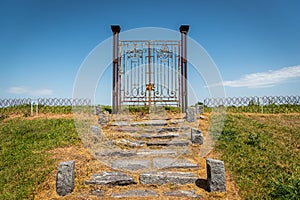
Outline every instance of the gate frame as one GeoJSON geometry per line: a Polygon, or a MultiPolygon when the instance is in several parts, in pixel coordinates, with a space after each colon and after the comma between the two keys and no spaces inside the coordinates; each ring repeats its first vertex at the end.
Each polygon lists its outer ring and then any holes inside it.
{"type": "MultiPolygon", "coordinates": [[[[119,89],[120,85],[119,81],[120,79],[119,64],[119,34],[121,29],[119,25],[111,25],[111,29],[113,33],[113,55],[112,59],[113,63],[112,70],[112,114],[117,114],[119,110],[120,102],[121,99],[120,96],[121,95],[119,89]]],[[[181,40],[180,44],[181,48],[180,54],[180,62],[181,66],[180,77],[180,86],[179,90],[180,94],[180,101],[181,112],[185,112],[188,106],[188,94],[187,77],[188,79],[187,72],[187,34],[189,30],[189,25],[181,25],[179,29],[181,34],[181,40]]]]}

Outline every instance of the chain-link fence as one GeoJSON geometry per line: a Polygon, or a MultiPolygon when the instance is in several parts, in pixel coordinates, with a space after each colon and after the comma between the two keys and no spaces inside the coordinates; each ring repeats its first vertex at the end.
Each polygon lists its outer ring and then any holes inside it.
{"type": "Polygon", "coordinates": [[[72,113],[72,107],[75,107],[79,109],[89,109],[91,106],[91,99],[82,99],[60,98],[42,98],[36,99],[24,98],[22,99],[0,99],[0,119],[6,118],[11,115],[19,115],[28,116],[37,115],[41,113],[45,114],[49,113],[54,114],[67,114],[72,113]]]}
{"type": "Polygon", "coordinates": [[[239,97],[217,98],[210,98],[204,99],[204,108],[206,112],[210,112],[214,108],[222,107],[226,107],[226,112],[238,112],[261,113],[274,113],[272,114],[281,113],[293,113],[300,112],[300,96],[267,96],[263,97],[239,97]]]}

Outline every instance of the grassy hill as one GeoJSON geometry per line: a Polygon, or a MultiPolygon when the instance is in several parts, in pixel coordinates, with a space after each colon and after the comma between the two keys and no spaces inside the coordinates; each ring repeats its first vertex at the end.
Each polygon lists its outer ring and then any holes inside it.
{"type": "MultiPolygon", "coordinates": [[[[228,114],[226,120],[224,129],[218,141],[216,149],[220,154],[220,159],[224,160],[226,165],[226,169],[230,171],[239,189],[240,195],[245,199],[299,199],[300,193],[300,155],[299,151],[300,147],[300,114],[278,114],[274,115],[270,114],[266,115],[252,114],[228,114]]],[[[57,166],[54,159],[51,155],[51,150],[67,146],[79,146],[80,140],[76,132],[74,121],[70,118],[66,118],[62,115],[63,118],[52,119],[42,118],[33,118],[23,117],[11,118],[0,121],[0,199],[33,199],[36,188],[46,180],[47,176],[51,171],[55,170],[57,166]]]]}

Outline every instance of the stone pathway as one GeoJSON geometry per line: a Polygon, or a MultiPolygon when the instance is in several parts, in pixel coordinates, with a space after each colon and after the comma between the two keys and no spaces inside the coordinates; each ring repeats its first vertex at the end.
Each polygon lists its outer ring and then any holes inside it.
{"type": "MultiPolygon", "coordinates": [[[[96,172],[92,175],[91,180],[86,180],[85,184],[92,185],[106,185],[115,186],[134,185],[138,186],[163,185],[168,184],[181,186],[188,184],[197,189],[196,183],[199,178],[197,174],[198,170],[201,170],[199,163],[199,158],[193,159],[192,150],[192,138],[196,136],[191,134],[191,124],[182,119],[170,119],[166,120],[152,120],[133,122],[135,121],[113,121],[107,129],[107,131],[123,133],[127,138],[113,139],[111,143],[119,147],[95,152],[95,155],[98,159],[107,161],[104,163],[109,163],[111,170],[110,172],[96,172]],[[135,174],[133,177],[129,174],[135,174]]],[[[110,198],[128,198],[135,197],[142,198],[163,196],[168,197],[181,197],[201,199],[201,195],[197,195],[196,190],[189,190],[179,189],[166,191],[162,193],[155,190],[136,189],[134,190],[124,190],[110,194],[110,198]]],[[[92,190],[92,193],[98,196],[106,196],[105,191],[99,190],[92,190]]],[[[94,126],[91,130],[98,135],[102,133],[94,126]]],[[[195,148],[200,148],[198,143],[195,148]]]]}

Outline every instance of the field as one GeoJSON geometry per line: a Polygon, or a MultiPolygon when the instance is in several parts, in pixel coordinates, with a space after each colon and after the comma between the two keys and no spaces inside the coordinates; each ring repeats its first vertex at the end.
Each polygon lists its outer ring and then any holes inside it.
{"type": "MultiPolygon", "coordinates": [[[[217,147],[213,153],[219,156],[220,159],[225,161],[227,171],[233,176],[240,196],[244,199],[299,199],[300,191],[300,156],[299,152],[300,146],[300,114],[227,114],[227,117],[224,129],[217,143],[217,147]]],[[[37,198],[36,193],[49,177],[49,174],[54,177],[58,159],[53,155],[58,152],[68,154],[72,154],[73,149],[79,148],[81,144],[80,140],[77,134],[73,120],[70,115],[56,115],[56,117],[48,118],[44,116],[36,117],[32,117],[16,116],[0,120],[0,194],[0,199],[32,199],[37,198]]]]}
{"type": "Polygon", "coordinates": [[[261,115],[255,114],[229,114],[227,118],[224,129],[222,133],[217,146],[217,151],[221,154],[221,159],[225,161],[227,167],[231,172],[240,190],[240,195],[246,199],[299,199],[300,195],[300,114],[294,114],[261,115]]]}

